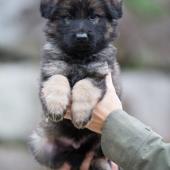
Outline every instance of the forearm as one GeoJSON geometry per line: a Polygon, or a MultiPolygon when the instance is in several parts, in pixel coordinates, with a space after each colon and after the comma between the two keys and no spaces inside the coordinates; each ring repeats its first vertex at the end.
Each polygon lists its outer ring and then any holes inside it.
{"type": "Polygon", "coordinates": [[[104,124],[102,132],[102,149],[104,153],[107,157],[115,162],[125,170],[152,170],[150,169],[159,170],[170,170],[170,145],[163,142],[161,137],[155,133],[149,128],[136,119],[130,116],[126,113],[122,111],[115,111],[109,115],[107,119],[104,124]]]}

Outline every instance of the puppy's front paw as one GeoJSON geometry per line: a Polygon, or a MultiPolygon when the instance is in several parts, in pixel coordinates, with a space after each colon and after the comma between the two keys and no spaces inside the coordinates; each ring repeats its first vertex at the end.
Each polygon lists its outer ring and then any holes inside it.
{"type": "Polygon", "coordinates": [[[95,106],[98,102],[100,98],[102,93],[101,89],[100,89],[93,85],[92,80],[90,79],[84,79],[75,84],[74,88],[73,86],[72,95],[72,121],[75,127],[81,129],[85,127],[89,121],[91,117],[92,110],[93,110],[95,106]]]}
{"type": "Polygon", "coordinates": [[[47,112],[46,115],[51,121],[53,121],[57,122],[63,119],[64,115],[65,112],[69,104],[70,99],[70,95],[71,91],[69,83],[66,77],[65,77],[61,75],[54,75],[43,84],[42,93],[43,102],[46,112],[47,112]]]}
{"type": "MultiPolygon", "coordinates": [[[[76,128],[81,129],[83,129],[88,123],[91,118],[91,111],[81,108],[83,109],[80,111],[78,111],[79,109],[75,109],[76,106],[75,105],[73,110],[75,111],[72,111],[74,116],[73,115],[72,119],[73,117],[72,122],[76,128]]],[[[80,106],[78,103],[78,107],[80,108],[81,107],[83,106],[80,106]]]]}

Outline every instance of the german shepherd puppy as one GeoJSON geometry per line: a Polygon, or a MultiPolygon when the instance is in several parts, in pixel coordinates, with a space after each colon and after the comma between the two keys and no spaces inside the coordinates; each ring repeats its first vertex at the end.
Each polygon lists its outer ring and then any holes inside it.
{"type": "Polygon", "coordinates": [[[47,39],[44,48],[44,54],[42,60],[40,90],[40,96],[45,116],[37,129],[32,136],[31,146],[34,156],[41,164],[54,169],[58,169],[66,162],[75,170],[79,169],[87,153],[94,152],[94,157],[91,163],[90,169],[95,170],[111,170],[110,161],[105,158],[100,147],[100,135],[84,128],[91,118],[92,112],[97,103],[102,99],[106,91],[105,80],[106,75],[111,71],[113,82],[117,93],[120,97],[120,87],[118,82],[119,72],[119,68],[116,59],[116,48],[112,45],[116,35],[117,20],[122,17],[122,4],[121,0],[42,0],[40,9],[43,17],[47,19],[45,31],[47,39]],[[71,121],[63,119],[65,113],[69,105],[71,105],[71,121]]]}

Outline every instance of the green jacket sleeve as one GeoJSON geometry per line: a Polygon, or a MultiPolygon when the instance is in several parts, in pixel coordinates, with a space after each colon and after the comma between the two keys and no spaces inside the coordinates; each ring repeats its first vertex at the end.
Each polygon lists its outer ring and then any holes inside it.
{"type": "Polygon", "coordinates": [[[159,135],[154,132],[148,127],[133,117],[129,115],[123,111],[115,111],[109,115],[107,119],[104,124],[102,132],[102,140],[101,144],[103,152],[108,158],[112,160],[120,166],[125,170],[170,170],[170,144],[165,143],[159,135]]]}

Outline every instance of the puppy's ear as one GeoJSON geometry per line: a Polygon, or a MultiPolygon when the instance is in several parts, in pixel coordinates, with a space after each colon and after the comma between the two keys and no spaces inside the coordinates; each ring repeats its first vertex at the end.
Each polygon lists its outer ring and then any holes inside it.
{"type": "Polygon", "coordinates": [[[54,15],[57,10],[58,6],[58,1],[60,0],[41,0],[40,10],[42,17],[49,19],[53,18],[54,15]]]}
{"type": "Polygon", "coordinates": [[[112,19],[120,19],[121,18],[123,14],[122,10],[122,6],[123,0],[105,0],[108,2],[107,5],[108,10],[109,14],[112,19]]]}

